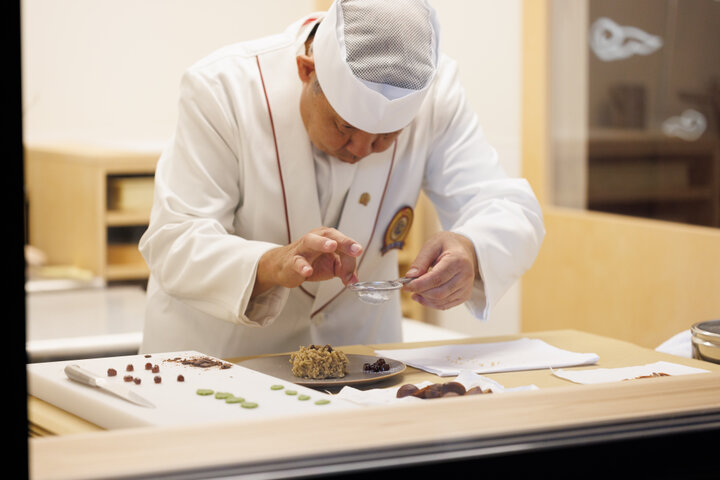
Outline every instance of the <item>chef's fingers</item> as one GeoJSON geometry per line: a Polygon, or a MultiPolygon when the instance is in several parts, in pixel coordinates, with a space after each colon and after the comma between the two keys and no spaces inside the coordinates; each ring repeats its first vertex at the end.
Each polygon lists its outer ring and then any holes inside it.
{"type": "MultiPolygon", "coordinates": [[[[414,293],[412,298],[423,306],[444,310],[463,303],[471,297],[473,285],[472,276],[466,271],[458,271],[446,281],[441,281],[437,286],[419,291],[414,293]]],[[[422,278],[424,281],[427,277],[431,277],[436,273],[438,274],[432,280],[445,278],[445,273],[452,270],[440,267],[422,278]]]]}
{"type": "Polygon", "coordinates": [[[419,294],[414,294],[412,297],[413,300],[426,307],[435,309],[444,310],[460,305],[469,299],[469,294],[461,290],[448,297],[438,300],[431,299],[419,294]]]}
{"type": "Polygon", "coordinates": [[[418,288],[415,286],[411,293],[420,295],[430,301],[437,302],[444,302],[446,298],[452,297],[467,287],[467,282],[463,281],[463,275],[458,274],[447,277],[442,273],[433,271],[421,278],[424,281],[431,281],[429,288],[418,288]]]}
{"type": "MultiPolygon", "coordinates": [[[[442,253],[430,270],[405,285],[404,290],[415,293],[424,293],[442,286],[448,283],[460,272],[467,268],[462,259],[448,254],[442,253]]],[[[412,264],[417,266],[417,261],[412,264]]]]}
{"type": "Polygon", "coordinates": [[[356,259],[350,256],[339,254],[337,257],[337,269],[335,274],[345,285],[357,282],[358,280],[356,269],[356,259]]]}
{"type": "Polygon", "coordinates": [[[330,253],[334,252],[353,257],[357,257],[361,255],[363,250],[361,245],[351,238],[332,228],[321,228],[312,231],[303,236],[298,242],[299,253],[307,255],[307,250],[318,253],[330,253]]]}
{"type": "Polygon", "coordinates": [[[292,244],[287,246],[271,249],[261,256],[257,269],[254,289],[252,294],[257,295],[275,286],[282,286],[288,288],[293,288],[301,284],[308,278],[314,274],[313,262],[305,256],[297,253],[297,245],[292,244]]]}
{"type": "Polygon", "coordinates": [[[415,259],[406,273],[405,276],[413,278],[421,277],[423,275],[433,266],[442,252],[442,243],[434,242],[432,238],[422,246],[415,259]]]}
{"type": "Polygon", "coordinates": [[[406,272],[406,276],[416,278],[404,287],[407,292],[418,293],[427,296],[426,291],[440,287],[449,282],[453,277],[458,276],[458,281],[462,284],[463,288],[472,286],[475,278],[476,263],[474,249],[471,242],[467,238],[451,232],[440,232],[431,237],[422,247],[410,269],[406,272]]]}
{"type": "Polygon", "coordinates": [[[311,262],[318,256],[322,254],[335,252],[339,243],[335,240],[316,233],[310,232],[305,235],[298,240],[295,250],[297,254],[307,257],[311,262]]]}
{"type": "Polygon", "coordinates": [[[362,253],[362,248],[353,240],[334,229],[328,228],[319,228],[307,233],[291,244],[280,250],[283,260],[276,261],[276,271],[281,278],[278,283],[290,287],[299,285],[305,281],[323,281],[338,276],[345,285],[357,281],[355,257],[362,253]]]}
{"type": "Polygon", "coordinates": [[[337,253],[347,255],[353,257],[359,257],[362,253],[363,250],[361,245],[353,239],[345,235],[336,229],[330,228],[324,228],[317,231],[318,234],[322,236],[337,242],[337,253]]]}
{"type": "Polygon", "coordinates": [[[313,273],[313,268],[311,264],[305,256],[301,255],[294,255],[292,263],[292,267],[295,272],[303,278],[301,279],[309,278],[313,273]]]}

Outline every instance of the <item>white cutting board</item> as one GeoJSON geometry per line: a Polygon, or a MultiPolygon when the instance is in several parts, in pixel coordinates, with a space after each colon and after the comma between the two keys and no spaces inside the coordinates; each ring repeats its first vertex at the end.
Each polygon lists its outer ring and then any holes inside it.
{"type": "Polygon", "coordinates": [[[167,361],[176,358],[213,357],[192,351],[151,354],[150,358],[137,355],[27,364],[27,373],[29,394],[106,429],[125,428],[143,426],[174,426],[234,420],[254,420],[287,416],[319,414],[340,409],[356,409],[362,406],[330,395],[233,364],[230,368],[222,369],[216,366],[204,368],[167,361]],[[113,381],[127,386],[153,403],[155,408],[139,406],[93,387],[83,385],[68,379],[63,368],[71,362],[113,381]],[[213,395],[203,396],[197,394],[197,389],[210,389],[216,392],[228,392],[257,404],[257,408],[242,408],[239,403],[229,404],[213,395]],[[141,384],[123,382],[125,374],[141,378],[141,384]],[[159,374],[144,369],[147,362],[159,367],[159,374]],[[115,377],[107,377],[109,367],[118,371],[115,377]],[[309,400],[299,401],[300,394],[311,396],[309,400]],[[330,403],[320,405],[315,402],[322,399],[330,400],[330,403]],[[133,364],[134,372],[125,372],[128,364],[133,364]],[[161,378],[161,384],[152,380],[158,374],[161,378]],[[284,389],[274,390],[272,385],[282,385],[284,389]],[[296,391],[297,395],[287,395],[287,390],[296,391]],[[179,374],[184,376],[184,382],[176,380],[179,374]]]}

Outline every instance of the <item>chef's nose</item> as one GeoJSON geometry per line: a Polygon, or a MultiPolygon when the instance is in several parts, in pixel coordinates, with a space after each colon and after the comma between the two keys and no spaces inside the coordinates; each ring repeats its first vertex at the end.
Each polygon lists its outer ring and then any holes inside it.
{"type": "Polygon", "coordinates": [[[373,143],[378,139],[378,135],[360,131],[358,131],[353,133],[346,148],[352,155],[363,158],[373,152],[373,143]]]}

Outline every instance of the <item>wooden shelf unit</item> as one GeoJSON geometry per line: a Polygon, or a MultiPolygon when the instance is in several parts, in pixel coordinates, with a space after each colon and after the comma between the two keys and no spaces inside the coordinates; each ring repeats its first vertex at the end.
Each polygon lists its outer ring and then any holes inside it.
{"type": "Polygon", "coordinates": [[[111,149],[73,145],[25,146],[25,177],[28,208],[28,242],[46,253],[48,265],[68,265],[87,270],[109,282],[148,279],[148,269],[137,248],[140,233],[148,224],[151,204],[135,207],[130,210],[113,207],[110,196],[110,183],[113,178],[135,177],[153,179],[159,152],[111,149]]]}
{"type": "Polygon", "coordinates": [[[688,141],[642,130],[622,130],[600,129],[591,131],[588,147],[588,208],[592,210],[716,227],[720,225],[720,148],[717,141],[708,136],[694,141],[688,141]]]}

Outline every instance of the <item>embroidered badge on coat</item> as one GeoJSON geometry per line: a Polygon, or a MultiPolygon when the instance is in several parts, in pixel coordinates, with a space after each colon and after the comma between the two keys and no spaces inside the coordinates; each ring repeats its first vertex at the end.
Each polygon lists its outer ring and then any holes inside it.
{"type": "Polygon", "coordinates": [[[402,249],[405,243],[405,240],[411,228],[414,213],[411,207],[407,206],[402,208],[394,215],[385,232],[383,246],[381,249],[382,254],[383,254],[392,249],[402,249]]]}

